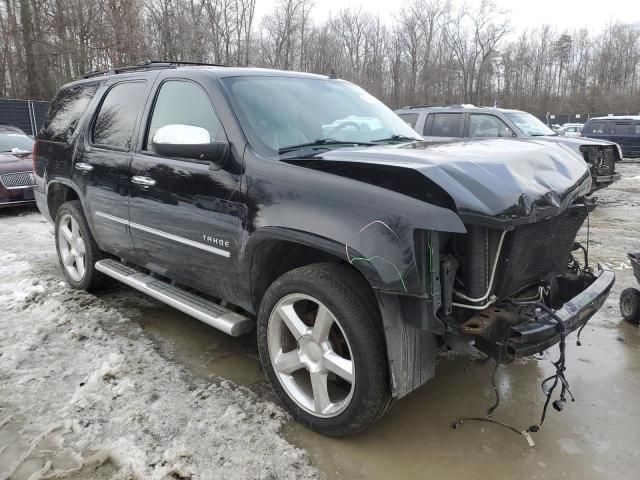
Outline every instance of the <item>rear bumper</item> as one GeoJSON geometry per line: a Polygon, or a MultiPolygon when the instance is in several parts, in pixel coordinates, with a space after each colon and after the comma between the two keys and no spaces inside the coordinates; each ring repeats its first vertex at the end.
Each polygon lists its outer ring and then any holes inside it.
{"type": "MultiPolygon", "coordinates": [[[[608,296],[615,281],[615,273],[605,265],[599,265],[598,271],[593,274],[597,278],[587,288],[567,302],[555,312],[565,325],[567,332],[572,332],[586,324],[589,319],[599,310],[608,296]]],[[[560,329],[557,322],[544,313],[534,321],[522,323],[511,327],[506,345],[506,354],[512,359],[528,356],[546,350],[560,341],[560,329]]]]}

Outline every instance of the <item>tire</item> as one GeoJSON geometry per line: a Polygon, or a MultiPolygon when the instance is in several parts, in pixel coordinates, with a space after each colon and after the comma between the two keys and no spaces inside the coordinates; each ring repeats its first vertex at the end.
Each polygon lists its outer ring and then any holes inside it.
{"type": "Polygon", "coordinates": [[[106,277],[95,269],[95,263],[105,257],[97,245],[92,235],[85,217],[80,201],[74,200],[63,203],[57,211],[55,223],[55,237],[57,254],[62,271],[68,284],[75,289],[94,290],[103,286],[106,282],[106,277]]]}
{"type": "Polygon", "coordinates": [[[378,309],[369,287],[359,274],[346,266],[319,263],[298,268],[282,275],[268,289],[260,305],[257,329],[259,353],[265,373],[276,395],[296,420],[319,433],[334,437],[350,436],[365,430],[382,416],[391,405],[388,366],[378,309]]]}
{"type": "Polygon", "coordinates": [[[629,322],[635,324],[640,324],[640,291],[634,288],[625,288],[620,295],[620,311],[624,319],[629,322]]]}

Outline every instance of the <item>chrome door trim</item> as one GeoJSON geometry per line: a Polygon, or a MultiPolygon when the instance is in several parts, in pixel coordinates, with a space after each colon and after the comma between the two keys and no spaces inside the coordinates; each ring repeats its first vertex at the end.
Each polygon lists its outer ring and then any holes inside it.
{"type": "Polygon", "coordinates": [[[180,243],[225,257],[226,258],[230,258],[230,251],[220,249],[212,246],[204,245],[198,242],[150,227],[132,222],[125,219],[108,214],[100,211],[96,211],[95,215],[122,224],[127,225],[128,227],[143,231],[180,243]]]}

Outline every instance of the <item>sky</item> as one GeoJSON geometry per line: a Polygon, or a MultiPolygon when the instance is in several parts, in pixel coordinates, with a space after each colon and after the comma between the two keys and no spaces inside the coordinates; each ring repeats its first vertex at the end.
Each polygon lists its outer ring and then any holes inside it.
{"type": "MultiPolygon", "coordinates": [[[[560,31],[582,28],[594,29],[600,31],[608,21],[640,22],[640,0],[523,0],[493,0],[500,8],[511,11],[510,17],[513,34],[528,28],[534,28],[546,23],[553,26],[560,31]]],[[[405,0],[315,0],[313,18],[317,20],[323,20],[329,17],[331,13],[346,7],[360,7],[364,10],[377,14],[392,21],[394,12],[398,12],[405,0]]],[[[257,0],[256,11],[258,18],[270,11],[278,0],[257,0]]],[[[452,4],[461,4],[465,3],[471,6],[479,4],[481,0],[452,0],[452,4]]]]}

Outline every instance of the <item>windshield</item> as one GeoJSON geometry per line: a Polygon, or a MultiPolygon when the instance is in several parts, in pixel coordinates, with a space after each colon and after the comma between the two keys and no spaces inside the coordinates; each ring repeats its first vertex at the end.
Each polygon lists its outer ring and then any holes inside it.
{"type": "Polygon", "coordinates": [[[296,146],[303,148],[336,148],[358,144],[366,144],[377,141],[410,141],[421,137],[384,104],[359,87],[344,81],[287,77],[244,76],[222,79],[230,94],[232,104],[253,149],[265,156],[276,156],[278,152],[289,151],[296,146]]]}
{"type": "Polygon", "coordinates": [[[11,152],[15,148],[24,151],[32,151],[34,141],[26,135],[19,133],[0,133],[0,152],[11,152]]]}
{"type": "Polygon", "coordinates": [[[527,135],[534,136],[556,135],[558,134],[537,118],[528,113],[522,112],[516,113],[506,113],[506,116],[522,131],[527,135]]]}

